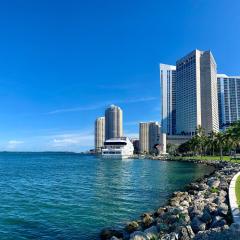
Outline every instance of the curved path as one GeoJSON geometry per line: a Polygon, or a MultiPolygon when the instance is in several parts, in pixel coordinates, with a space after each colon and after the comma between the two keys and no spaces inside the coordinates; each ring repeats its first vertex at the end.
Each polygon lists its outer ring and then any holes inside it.
{"type": "Polygon", "coordinates": [[[237,201],[235,189],[237,179],[240,175],[240,172],[238,172],[233,178],[231,181],[229,188],[229,201],[233,218],[234,223],[236,223],[240,224],[240,210],[238,206],[237,201]]]}

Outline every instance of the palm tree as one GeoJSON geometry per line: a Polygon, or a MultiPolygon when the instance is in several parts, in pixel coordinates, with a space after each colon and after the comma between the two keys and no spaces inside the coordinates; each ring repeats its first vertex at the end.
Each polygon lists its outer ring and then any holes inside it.
{"type": "Polygon", "coordinates": [[[216,144],[219,148],[220,152],[220,161],[222,161],[223,157],[223,147],[225,146],[226,142],[226,135],[224,133],[220,132],[219,131],[216,135],[216,144]]]}
{"type": "Polygon", "coordinates": [[[195,136],[198,148],[199,148],[201,156],[201,158],[203,154],[203,150],[206,143],[206,139],[205,130],[201,125],[198,125],[197,129],[196,127],[196,134],[195,136]]]}
{"type": "Polygon", "coordinates": [[[212,149],[212,156],[216,155],[215,154],[215,149],[216,141],[217,133],[215,131],[211,131],[208,137],[209,141],[208,144],[209,142],[208,146],[209,144],[211,151],[212,149]]]}

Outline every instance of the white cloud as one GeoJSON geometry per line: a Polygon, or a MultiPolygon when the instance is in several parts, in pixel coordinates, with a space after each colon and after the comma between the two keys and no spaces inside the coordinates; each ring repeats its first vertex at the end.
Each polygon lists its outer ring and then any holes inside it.
{"type": "Polygon", "coordinates": [[[18,146],[23,144],[24,142],[25,141],[13,140],[9,140],[7,144],[7,148],[10,149],[14,149],[18,147],[18,146]]]}
{"type": "Polygon", "coordinates": [[[50,136],[52,135],[48,136],[45,137],[49,139],[49,147],[52,148],[65,148],[62,150],[64,150],[70,147],[71,148],[75,147],[73,148],[79,149],[82,147],[92,147],[94,138],[93,134],[89,133],[71,133],[69,134],[61,134],[50,136]]]}
{"type": "Polygon", "coordinates": [[[102,102],[91,105],[85,106],[81,106],[72,108],[68,108],[58,109],[48,112],[48,114],[55,114],[71,112],[87,111],[94,110],[106,107],[107,106],[113,104],[119,104],[134,103],[152,101],[158,99],[155,97],[143,97],[141,98],[132,99],[122,100],[115,100],[102,102]]]}

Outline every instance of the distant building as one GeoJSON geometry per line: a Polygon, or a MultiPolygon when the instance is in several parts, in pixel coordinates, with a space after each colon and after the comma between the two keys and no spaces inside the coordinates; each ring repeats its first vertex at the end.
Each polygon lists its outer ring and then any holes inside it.
{"type": "Polygon", "coordinates": [[[149,123],[140,123],[139,126],[139,143],[140,153],[148,153],[149,151],[149,123]]]}
{"type": "Polygon", "coordinates": [[[218,97],[219,119],[219,125],[221,129],[225,129],[227,127],[232,123],[238,120],[240,120],[240,76],[228,76],[224,74],[219,74],[217,75],[218,83],[218,97]]]}
{"type": "Polygon", "coordinates": [[[140,148],[139,143],[139,139],[135,138],[132,138],[131,141],[133,143],[134,149],[134,154],[138,154],[140,151],[140,150],[139,146],[140,148]]]}
{"type": "Polygon", "coordinates": [[[123,136],[123,113],[120,107],[113,105],[110,106],[110,107],[106,109],[105,114],[105,139],[107,140],[113,138],[118,138],[123,136]]]}
{"type": "Polygon", "coordinates": [[[217,88],[217,80],[216,63],[212,54],[210,51],[203,51],[195,50],[177,61],[176,66],[176,130],[177,134],[194,135],[197,126],[200,125],[206,130],[206,134],[212,131],[218,132],[219,128],[218,111],[217,88]]]}
{"type": "Polygon", "coordinates": [[[143,153],[151,153],[153,150],[154,152],[155,145],[159,144],[160,132],[160,126],[158,122],[141,122],[139,125],[139,142],[140,152],[143,153]]]}
{"type": "Polygon", "coordinates": [[[100,117],[96,119],[95,124],[95,151],[96,153],[100,153],[103,146],[104,146],[105,136],[105,117],[100,117]]]}
{"type": "Polygon", "coordinates": [[[168,135],[172,135],[176,134],[176,66],[168,65],[164,64],[160,64],[160,74],[161,96],[161,115],[162,119],[161,120],[161,131],[162,133],[166,133],[168,135]]]}

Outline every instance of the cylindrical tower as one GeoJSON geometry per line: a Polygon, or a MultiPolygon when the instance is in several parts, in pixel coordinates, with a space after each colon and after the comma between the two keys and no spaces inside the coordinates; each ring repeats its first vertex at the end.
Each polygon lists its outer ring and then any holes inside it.
{"type": "Polygon", "coordinates": [[[122,127],[123,121],[123,113],[120,107],[113,105],[110,106],[110,107],[106,109],[105,114],[105,139],[107,140],[113,138],[122,137],[123,135],[123,125],[122,127]]]}

